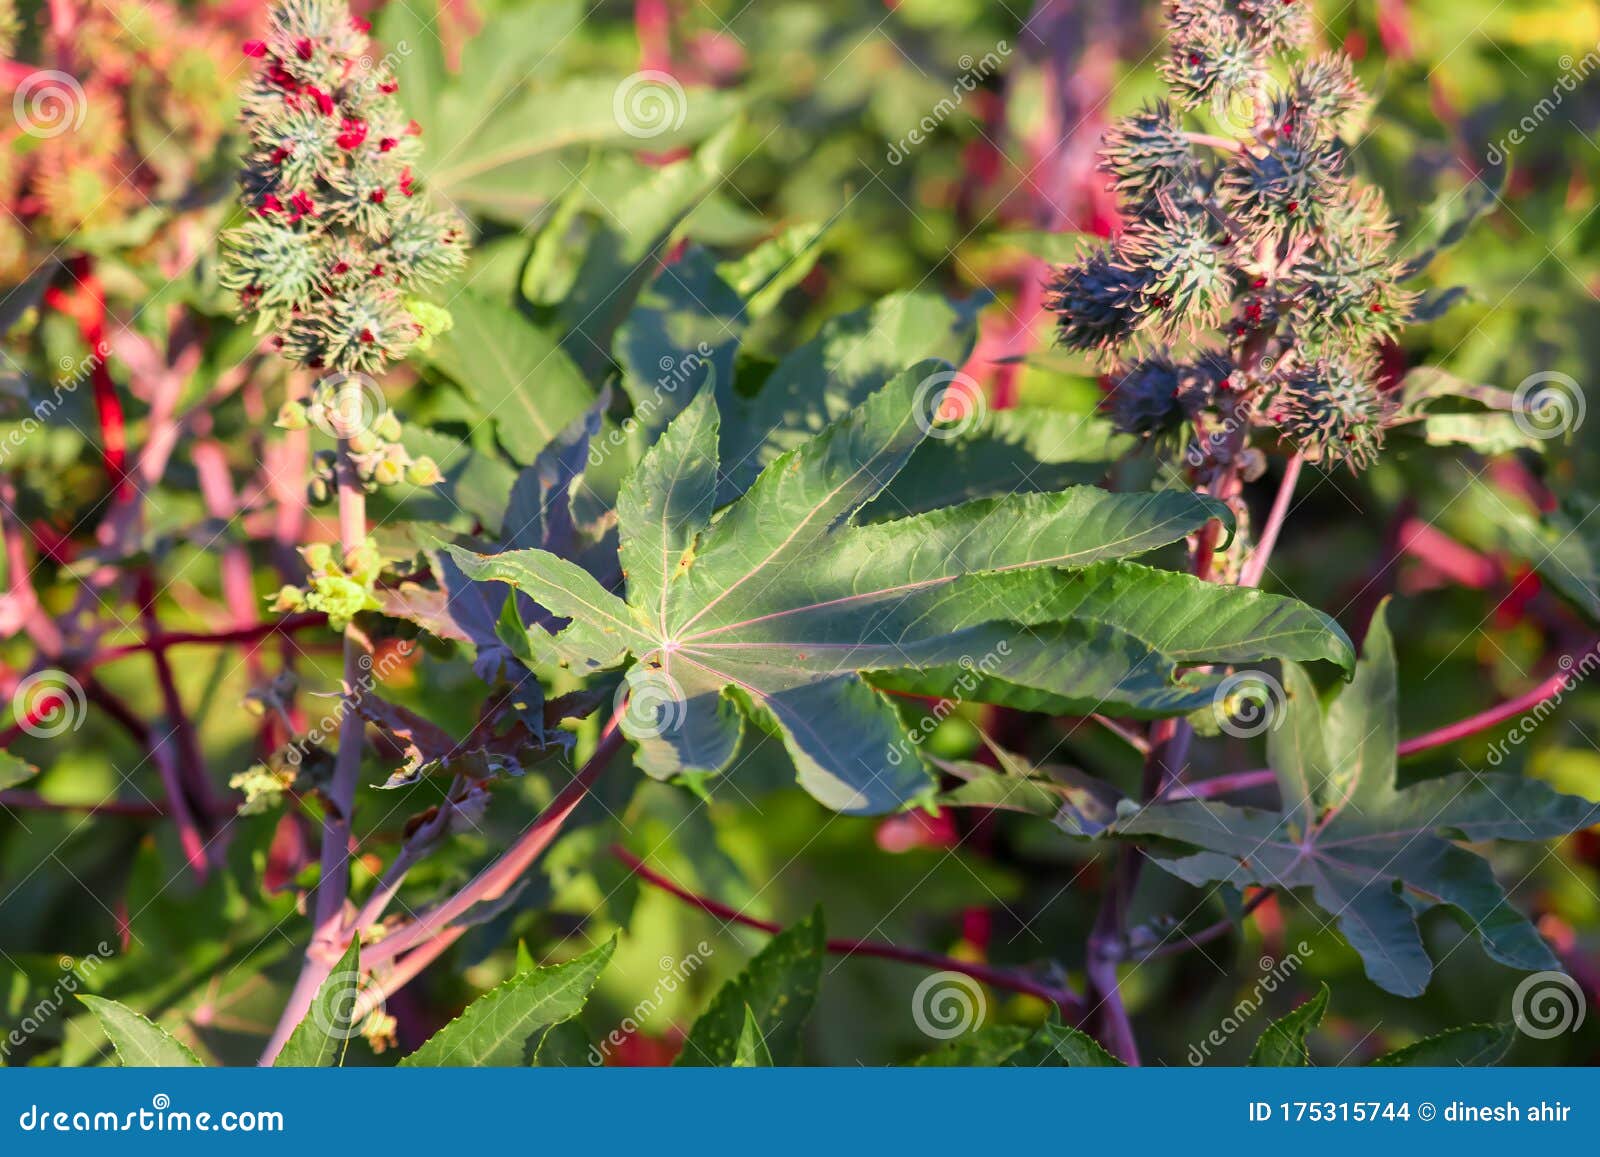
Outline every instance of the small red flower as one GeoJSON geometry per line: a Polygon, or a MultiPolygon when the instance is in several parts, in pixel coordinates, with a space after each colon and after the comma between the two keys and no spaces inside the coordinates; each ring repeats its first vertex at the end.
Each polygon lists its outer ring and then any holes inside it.
{"type": "Polygon", "coordinates": [[[409,166],[403,170],[398,182],[398,186],[402,194],[407,197],[412,197],[414,193],[413,178],[409,166]]]}
{"type": "Polygon", "coordinates": [[[373,265],[369,275],[374,278],[381,277],[384,271],[384,267],[381,263],[373,265]]]}
{"type": "Polygon", "coordinates": [[[364,18],[357,15],[352,14],[350,18],[351,26],[357,31],[363,34],[370,33],[372,26],[370,22],[364,18]]]}
{"type": "Polygon", "coordinates": [[[313,200],[307,192],[299,191],[291,196],[290,203],[292,211],[290,217],[291,222],[297,221],[306,216],[315,216],[316,212],[313,200]]]}
{"type": "Polygon", "coordinates": [[[1296,200],[1292,200],[1287,203],[1286,207],[1287,211],[1292,213],[1297,211],[1299,207],[1299,202],[1296,200]]]}
{"type": "Polygon", "coordinates": [[[243,43],[242,50],[245,56],[258,59],[266,57],[267,47],[263,40],[250,40],[243,43]]]}
{"type": "Polygon", "coordinates": [[[374,335],[370,329],[364,328],[360,333],[360,339],[363,343],[372,344],[376,340],[374,335]]]}
{"type": "Polygon", "coordinates": [[[389,137],[380,138],[379,145],[379,152],[388,152],[398,146],[399,142],[397,138],[389,137]]]}
{"type": "Polygon", "coordinates": [[[421,137],[422,129],[419,123],[414,119],[408,122],[405,131],[405,135],[421,137]]]}
{"type": "Polygon", "coordinates": [[[305,92],[313,97],[317,103],[323,115],[333,115],[335,106],[332,98],[314,86],[305,86],[305,92]]]}
{"type": "Polygon", "coordinates": [[[269,82],[283,89],[290,94],[300,91],[300,85],[290,73],[275,61],[266,69],[266,76],[269,82]]]}
{"type": "Polygon", "coordinates": [[[262,198],[257,211],[263,216],[281,212],[283,207],[279,199],[273,193],[267,193],[262,198]]]}
{"type": "Polygon", "coordinates": [[[296,41],[295,46],[296,55],[303,61],[309,61],[313,54],[313,45],[310,37],[303,37],[296,41]]]}
{"type": "Polygon", "coordinates": [[[290,151],[285,147],[280,146],[275,148],[270,156],[269,164],[278,165],[289,157],[290,151]]]}
{"type": "Polygon", "coordinates": [[[398,82],[391,78],[383,80],[379,85],[380,92],[387,94],[392,94],[398,90],[398,82]]]}
{"type": "Polygon", "coordinates": [[[341,131],[335,141],[340,148],[347,150],[352,150],[360,146],[366,138],[367,130],[366,122],[358,118],[344,118],[341,124],[341,131]]]}
{"type": "Polygon", "coordinates": [[[380,187],[372,192],[369,196],[369,200],[375,204],[380,204],[384,203],[386,196],[385,190],[380,187]]]}
{"type": "Polygon", "coordinates": [[[340,276],[348,272],[350,267],[348,263],[341,260],[334,265],[331,272],[336,276],[340,276]]]}

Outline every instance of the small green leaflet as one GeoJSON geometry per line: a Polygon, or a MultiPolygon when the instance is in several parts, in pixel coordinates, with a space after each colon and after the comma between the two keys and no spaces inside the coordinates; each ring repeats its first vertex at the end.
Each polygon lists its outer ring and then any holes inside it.
{"type": "Polygon", "coordinates": [[[913,1064],[925,1067],[1124,1067],[1122,1063],[1084,1032],[1066,1025],[1054,1016],[1037,1030],[1015,1025],[990,1025],[952,1041],[939,1050],[916,1059],[913,1064]]]}
{"type": "Polygon", "coordinates": [[[1371,1065],[1387,1067],[1447,1067],[1454,1066],[1481,1067],[1497,1065],[1509,1050],[1516,1036],[1515,1026],[1507,1024],[1473,1024],[1446,1030],[1374,1059],[1371,1065]]]}
{"type": "Polygon", "coordinates": [[[319,988],[305,1017],[291,1034],[274,1062],[274,1067],[325,1067],[342,1065],[349,1040],[358,1034],[361,1023],[351,1018],[358,1008],[363,987],[359,964],[359,941],[354,939],[345,954],[319,988]]]}
{"type": "Polygon", "coordinates": [[[1116,561],[1176,541],[1227,510],[1206,497],[1177,490],[1117,494],[1081,486],[1057,493],[1011,494],[867,525],[856,518],[925,442],[932,426],[920,409],[942,363],[926,362],[903,373],[813,438],[775,459],[748,490],[713,520],[722,480],[715,390],[706,387],[672,423],[623,486],[617,506],[626,603],[572,563],[535,549],[483,556],[454,548],[456,562],[473,579],[507,581],[571,625],[553,637],[537,628],[531,652],[558,651],[573,667],[597,669],[635,660],[626,672],[630,703],[621,727],[638,746],[639,766],[659,777],[719,772],[732,760],[748,717],[779,734],[806,789],[827,806],[851,814],[882,814],[926,794],[931,782],[884,689],[906,690],[1064,713],[1106,712],[1144,718],[1187,713],[1209,703],[1216,676],[1174,677],[1177,663],[1244,662],[1272,656],[1350,662],[1350,645],[1330,618],[1295,601],[1116,561]]]}
{"type": "Polygon", "coordinates": [[[518,1067],[530,1064],[547,1029],[578,1015],[615,948],[615,937],[567,963],[521,971],[474,1001],[464,1012],[400,1062],[403,1066],[450,1067],[518,1067]]]}
{"type": "Polygon", "coordinates": [[[694,1024],[675,1063],[685,1067],[734,1066],[754,1054],[756,1046],[747,1036],[759,1040],[766,1064],[793,1065],[800,1061],[801,1034],[817,995],[826,948],[821,911],[777,934],[749,963],[739,976],[723,985],[694,1024]]]}
{"type": "Polygon", "coordinates": [[[1534,841],[1556,838],[1600,822],[1600,804],[1558,793],[1542,782],[1514,775],[1467,773],[1442,776],[1401,790],[1396,784],[1396,667],[1392,640],[1382,610],[1374,619],[1356,675],[1324,713],[1308,676],[1293,664],[1285,664],[1285,718],[1269,735],[1268,755],[1278,780],[1282,804],[1279,812],[1198,801],[1156,804],[1112,825],[1111,834],[1169,839],[1201,850],[1190,855],[1156,856],[1163,868],[1194,884],[1212,882],[1307,890],[1316,904],[1335,918],[1345,938],[1362,957],[1368,977],[1388,991],[1413,997],[1425,990],[1433,969],[1415,921],[1422,910],[1445,905],[1465,918],[1491,958],[1530,972],[1560,967],[1546,943],[1512,904],[1486,861],[1463,844],[1496,839],[1534,841]]]}
{"type": "Polygon", "coordinates": [[[124,1067],[202,1067],[202,1063],[189,1048],[151,1021],[114,1000],[88,995],[79,995],[78,999],[92,1012],[115,1048],[119,1063],[124,1067]]]}
{"type": "Polygon", "coordinates": [[[1311,1063],[1307,1039],[1309,1033],[1321,1023],[1329,1002],[1329,988],[1323,983],[1314,996],[1283,1017],[1269,1024],[1256,1043],[1248,1062],[1252,1066],[1289,1067],[1305,1067],[1311,1063]]]}
{"type": "Polygon", "coordinates": [[[5,751],[0,751],[0,790],[14,787],[38,774],[38,768],[17,756],[5,751]]]}
{"type": "Polygon", "coordinates": [[[754,1013],[747,1004],[744,1009],[744,1022],[737,1045],[732,1067],[772,1067],[773,1061],[754,1013]]]}

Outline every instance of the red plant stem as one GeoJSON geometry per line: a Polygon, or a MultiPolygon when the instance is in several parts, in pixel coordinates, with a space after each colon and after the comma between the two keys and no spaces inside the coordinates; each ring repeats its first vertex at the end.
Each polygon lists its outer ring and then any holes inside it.
{"type": "MultiPolygon", "coordinates": [[[[1563,669],[1544,680],[1526,693],[1453,723],[1398,743],[1396,757],[1403,758],[1446,745],[1478,733],[1532,710],[1541,704],[1570,690],[1577,678],[1572,669],[1563,669]]],[[[1276,779],[1271,769],[1257,769],[1215,777],[1195,784],[1177,786],[1164,797],[1169,800],[1212,798],[1272,784],[1276,779]]]]}
{"type": "Polygon", "coordinates": [[[1228,919],[1221,920],[1193,934],[1157,946],[1143,955],[1142,960],[1151,960],[1182,953],[1220,938],[1234,929],[1272,897],[1273,893],[1270,888],[1261,888],[1243,905],[1238,922],[1228,919]]]}
{"type": "Polygon", "coordinates": [[[0,791],[0,808],[25,811],[61,812],[148,818],[161,818],[167,813],[160,805],[141,801],[106,800],[98,802],[64,802],[45,799],[37,793],[23,790],[0,791]]]}
{"type": "MultiPolygon", "coordinates": [[[[357,705],[372,664],[360,636],[347,626],[344,635],[343,695],[333,775],[324,795],[319,877],[314,896],[313,930],[298,979],[259,1062],[271,1066],[291,1033],[308,1012],[320,986],[344,952],[348,938],[343,914],[348,899],[353,812],[366,726],[357,705]]],[[[338,443],[337,479],[341,546],[346,555],[365,544],[367,529],[364,488],[353,463],[347,440],[338,443]]]]}
{"type": "Polygon", "coordinates": [[[161,651],[182,645],[226,645],[238,643],[259,643],[277,635],[286,635],[326,625],[326,615],[320,612],[301,612],[278,620],[219,632],[159,632],[150,634],[142,641],[112,647],[100,652],[91,658],[89,665],[96,666],[147,651],[161,651]]]}
{"type": "Polygon", "coordinates": [[[90,379],[97,410],[104,468],[120,504],[130,501],[135,493],[128,473],[125,418],[120,398],[110,374],[108,361],[110,349],[106,334],[106,306],[103,288],[88,257],[82,256],[71,261],[69,269],[77,285],[70,291],[54,285],[46,293],[45,302],[76,322],[82,339],[89,350],[90,379]]]}
{"type": "MultiPolygon", "coordinates": [[[[152,649],[151,654],[168,724],[178,739],[180,757],[179,768],[191,809],[200,821],[208,843],[212,828],[212,817],[220,811],[206,772],[204,753],[195,728],[184,706],[173,669],[162,649],[152,649]]],[[[155,610],[156,593],[153,574],[147,567],[140,571],[137,581],[137,591],[141,621],[149,635],[160,631],[155,610]]]]}
{"type": "Polygon", "coordinates": [[[1274,502],[1259,537],[1256,548],[1241,569],[1239,583],[1240,587],[1257,587],[1261,581],[1288,513],[1303,465],[1303,456],[1297,451],[1287,461],[1274,502]]]}
{"type": "MultiPolygon", "coordinates": [[[[827,951],[837,955],[861,955],[963,974],[997,989],[1033,996],[1054,1003],[1068,1020],[1077,1021],[1085,1015],[1084,1001],[1078,995],[1019,974],[922,950],[875,941],[831,937],[826,942],[827,951]]],[[[775,934],[782,930],[780,925],[745,914],[721,902],[693,893],[652,869],[641,859],[619,845],[612,845],[611,853],[642,880],[721,920],[775,934]]]]}
{"type": "Polygon", "coordinates": [[[477,903],[498,899],[508,891],[555,838],[563,824],[586,795],[595,780],[624,743],[615,713],[603,730],[595,750],[578,774],[561,790],[512,846],[448,899],[416,920],[363,950],[363,964],[376,965],[395,958],[402,953],[447,932],[451,923],[477,903]]]}

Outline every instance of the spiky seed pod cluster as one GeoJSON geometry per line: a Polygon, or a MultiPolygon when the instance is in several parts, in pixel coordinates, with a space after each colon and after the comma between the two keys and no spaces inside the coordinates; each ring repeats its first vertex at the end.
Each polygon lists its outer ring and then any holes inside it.
{"type": "MultiPolygon", "coordinates": [[[[1370,348],[1393,337],[1415,307],[1416,295],[1402,288],[1407,269],[1395,254],[1395,229],[1380,193],[1350,178],[1348,149],[1340,137],[1366,102],[1349,60],[1338,53],[1279,61],[1281,54],[1297,53],[1311,32],[1308,0],[1173,0],[1168,6],[1170,55],[1163,67],[1171,99],[1154,102],[1109,128],[1099,159],[1127,223],[1118,235],[1055,274],[1048,297],[1063,345],[1092,354],[1111,372],[1106,406],[1119,428],[1165,445],[1172,422],[1237,432],[1226,441],[1202,438],[1204,469],[1242,461],[1250,430],[1243,423],[1278,386],[1270,366],[1319,366],[1342,354],[1340,382],[1371,370],[1370,348]],[[1225,345],[1204,357],[1228,389],[1213,391],[1198,413],[1178,402],[1174,377],[1218,336],[1225,345]]],[[[1317,439],[1323,460],[1365,465],[1382,436],[1377,426],[1361,435],[1341,426],[1337,437],[1317,439]]],[[[1354,422],[1382,423],[1389,416],[1383,405],[1341,405],[1333,408],[1354,422]]],[[[1315,396],[1304,382],[1283,397],[1315,396]]],[[[1291,407],[1298,429],[1311,427],[1291,407]]]]}
{"type": "Polygon", "coordinates": [[[1292,371],[1273,384],[1265,409],[1266,419],[1312,463],[1346,463],[1354,472],[1364,469],[1374,461],[1383,444],[1385,427],[1392,414],[1392,401],[1374,383],[1374,369],[1368,359],[1331,355],[1292,371]]]}
{"type": "Polygon", "coordinates": [[[237,295],[244,310],[258,314],[258,330],[276,330],[284,355],[311,368],[372,373],[406,354],[429,329],[415,294],[453,274],[465,261],[466,233],[459,218],[432,210],[412,171],[420,128],[400,110],[395,77],[381,64],[371,64],[366,23],[353,18],[343,0],[283,0],[272,9],[268,38],[246,44],[245,53],[260,62],[244,94],[243,120],[250,142],[241,184],[251,221],[227,234],[223,284],[237,295]]]}
{"type": "Polygon", "coordinates": [[[1226,359],[1205,354],[1191,363],[1178,363],[1160,354],[1134,363],[1114,374],[1103,407],[1118,432],[1137,436],[1148,441],[1170,442],[1181,437],[1185,427],[1210,405],[1215,392],[1228,378],[1226,359]]]}

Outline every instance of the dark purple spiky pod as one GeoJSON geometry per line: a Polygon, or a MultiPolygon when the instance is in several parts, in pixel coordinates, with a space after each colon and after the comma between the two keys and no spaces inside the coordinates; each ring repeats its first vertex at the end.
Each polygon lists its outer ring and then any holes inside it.
{"type": "Polygon", "coordinates": [[[1231,367],[1226,358],[1216,354],[1207,354],[1190,363],[1177,363],[1161,354],[1120,368],[1111,375],[1111,388],[1101,404],[1117,432],[1137,436],[1147,440],[1168,442],[1211,403],[1215,391],[1228,376],[1231,367]]]}
{"type": "Polygon", "coordinates": [[[1329,465],[1344,463],[1355,473],[1371,465],[1383,445],[1385,428],[1392,415],[1392,405],[1374,384],[1372,366],[1369,360],[1333,355],[1292,371],[1274,386],[1265,410],[1267,420],[1311,462],[1329,465]]]}
{"type": "Polygon", "coordinates": [[[1045,306],[1058,315],[1058,335],[1061,342],[1070,348],[1105,356],[1114,354],[1130,340],[1139,321],[1139,311],[1147,278],[1118,261],[1108,249],[1088,254],[1077,263],[1059,269],[1047,290],[1045,306]]]}
{"type": "Polygon", "coordinates": [[[1237,154],[1223,172],[1218,183],[1218,197],[1231,216],[1245,226],[1252,240],[1280,237],[1293,232],[1321,227],[1328,209],[1343,202],[1350,195],[1343,177],[1344,155],[1337,147],[1319,138],[1304,120],[1289,121],[1287,131],[1277,131],[1269,144],[1237,154]]]}

